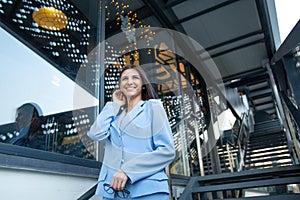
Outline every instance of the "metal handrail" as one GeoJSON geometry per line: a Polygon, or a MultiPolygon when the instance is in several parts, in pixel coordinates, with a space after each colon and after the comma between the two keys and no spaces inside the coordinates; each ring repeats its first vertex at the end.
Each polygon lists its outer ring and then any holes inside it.
{"type": "Polygon", "coordinates": [[[293,161],[296,163],[300,163],[300,140],[299,136],[300,122],[300,113],[299,111],[293,104],[286,94],[287,93],[282,92],[281,95],[283,99],[284,109],[285,107],[284,112],[288,112],[286,117],[287,123],[287,125],[290,131],[287,131],[288,134],[289,132],[288,138],[291,140],[289,144],[289,148],[294,159],[293,161]]]}
{"type": "Polygon", "coordinates": [[[244,126],[244,122],[246,118],[246,114],[245,111],[242,115],[242,119],[240,120],[240,124],[238,133],[237,138],[235,142],[235,146],[237,146],[239,140],[242,134],[242,131],[244,126]]]}
{"type": "Polygon", "coordinates": [[[294,120],[298,127],[300,127],[300,113],[298,109],[293,105],[291,101],[286,94],[287,93],[281,92],[281,96],[282,96],[285,103],[289,111],[294,119],[294,120]]]}
{"type": "Polygon", "coordinates": [[[98,184],[96,183],[95,185],[90,188],[90,189],[80,196],[77,200],[88,200],[95,195],[96,189],[98,184]]]}
{"type": "MultiPolygon", "coordinates": [[[[299,164],[294,166],[280,167],[274,168],[244,171],[238,172],[218,174],[202,176],[192,177],[191,178],[187,186],[181,196],[179,200],[193,200],[193,195],[197,194],[200,195],[200,200],[205,199],[205,194],[209,192],[214,192],[223,191],[223,195],[225,191],[248,189],[246,188],[261,187],[272,186],[294,184],[300,183],[300,168],[299,164]]],[[[292,197],[297,194],[288,194],[292,197]]]]}

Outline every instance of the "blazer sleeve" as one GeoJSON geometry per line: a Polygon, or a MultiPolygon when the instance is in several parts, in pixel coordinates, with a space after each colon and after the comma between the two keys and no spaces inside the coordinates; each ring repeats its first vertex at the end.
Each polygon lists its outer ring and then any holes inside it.
{"type": "Polygon", "coordinates": [[[115,117],[119,111],[120,107],[120,105],[114,102],[107,102],[106,104],[90,128],[90,129],[87,133],[87,134],[92,140],[96,141],[100,141],[105,139],[109,137],[110,135],[110,130],[111,124],[115,119],[115,117]]]}
{"type": "Polygon", "coordinates": [[[152,124],[152,133],[153,151],[140,154],[136,158],[124,163],[121,168],[127,175],[132,183],[133,183],[161,171],[172,162],[175,157],[175,152],[174,145],[173,136],[168,119],[162,104],[160,100],[149,100],[150,105],[150,109],[152,124]]]}

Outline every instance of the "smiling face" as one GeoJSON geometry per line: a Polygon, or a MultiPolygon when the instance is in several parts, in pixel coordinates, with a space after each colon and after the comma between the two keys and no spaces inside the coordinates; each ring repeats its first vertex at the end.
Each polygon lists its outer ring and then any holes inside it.
{"type": "Polygon", "coordinates": [[[142,87],[143,81],[142,83],[142,78],[137,70],[133,69],[126,69],[122,74],[120,78],[120,89],[123,93],[126,96],[127,100],[141,100],[142,98],[142,87]]]}

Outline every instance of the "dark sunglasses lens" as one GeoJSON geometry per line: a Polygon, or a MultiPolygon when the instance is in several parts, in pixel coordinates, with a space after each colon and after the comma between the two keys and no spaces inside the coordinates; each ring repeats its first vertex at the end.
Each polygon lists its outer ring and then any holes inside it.
{"type": "Polygon", "coordinates": [[[121,198],[128,198],[128,197],[130,193],[128,190],[124,189],[125,190],[117,191],[117,196],[121,198]]]}
{"type": "Polygon", "coordinates": [[[104,189],[107,193],[112,194],[114,193],[114,191],[110,186],[109,184],[104,184],[104,189]]]}

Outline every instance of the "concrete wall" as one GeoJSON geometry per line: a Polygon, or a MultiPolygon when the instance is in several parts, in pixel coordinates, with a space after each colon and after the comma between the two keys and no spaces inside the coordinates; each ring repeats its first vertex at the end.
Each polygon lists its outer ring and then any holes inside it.
{"type": "MultiPolygon", "coordinates": [[[[75,200],[95,184],[97,180],[92,178],[88,178],[75,176],[65,175],[50,173],[46,173],[27,170],[18,169],[0,168],[0,199],[7,200],[71,200],[75,200]]],[[[98,200],[102,199],[99,197],[95,197],[92,199],[98,200]]]]}

